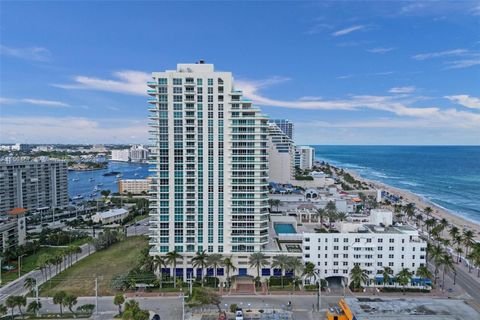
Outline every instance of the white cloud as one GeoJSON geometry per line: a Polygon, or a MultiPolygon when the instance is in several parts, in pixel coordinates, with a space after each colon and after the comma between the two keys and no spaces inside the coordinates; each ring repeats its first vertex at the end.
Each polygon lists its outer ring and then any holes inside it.
{"type": "Polygon", "coordinates": [[[303,96],[305,97],[300,97],[299,100],[304,101],[318,101],[322,100],[322,97],[320,96],[303,96]]]}
{"type": "Polygon", "coordinates": [[[18,99],[10,98],[0,97],[0,105],[15,104],[27,104],[43,106],[52,107],[69,107],[69,104],[60,101],[50,100],[39,99],[27,98],[18,99]]]}
{"type": "Polygon", "coordinates": [[[355,31],[365,29],[365,26],[363,25],[356,25],[344,29],[338,30],[332,33],[332,36],[336,37],[346,35],[355,31]]]}
{"type": "Polygon", "coordinates": [[[416,88],[413,86],[406,86],[404,87],[395,87],[391,88],[388,92],[390,93],[399,94],[408,94],[412,93],[416,91],[416,88]]]}
{"type": "Polygon", "coordinates": [[[16,48],[0,45],[0,54],[27,60],[40,61],[44,62],[51,60],[51,54],[49,50],[45,48],[41,47],[20,48],[16,48]]]}
{"type": "Polygon", "coordinates": [[[470,59],[466,59],[451,61],[445,62],[446,66],[447,65],[446,69],[459,69],[471,67],[476,65],[480,65],[480,56],[477,58],[470,59]]]}
{"type": "Polygon", "coordinates": [[[347,75],[342,75],[335,77],[338,79],[349,79],[355,76],[352,74],[345,74],[347,75]]]}
{"type": "Polygon", "coordinates": [[[118,80],[94,78],[96,77],[78,76],[74,77],[74,84],[53,84],[53,86],[65,89],[85,89],[105,91],[146,96],[147,85],[146,87],[146,82],[152,80],[151,74],[139,71],[129,70],[119,71],[112,74],[118,79],[118,80]]]}
{"type": "Polygon", "coordinates": [[[437,52],[424,53],[415,55],[412,58],[416,60],[424,60],[434,58],[442,57],[461,56],[465,55],[469,53],[469,50],[465,49],[452,49],[454,50],[449,50],[437,52]]]}
{"type": "Polygon", "coordinates": [[[474,97],[467,95],[454,95],[450,96],[445,96],[444,98],[448,99],[456,103],[464,106],[468,108],[476,109],[480,109],[480,98],[474,97]]]}
{"type": "Polygon", "coordinates": [[[389,52],[393,50],[395,50],[395,48],[391,47],[375,47],[377,48],[368,49],[365,51],[372,53],[383,54],[389,52]]]}
{"type": "Polygon", "coordinates": [[[28,116],[26,117],[16,116],[0,118],[0,135],[7,142],[40,143],[115,143],[146,142],[148,137],[148,128],[144,120],[138,124],[132,120],[116,119],[96,120],[80,117],[40,117],[28,116]]]}
{"type": "Polygon", "coordinates": [[[261,88],[271,84],[281,82],[277,78],[258,81],[237,81],[237,86],[243,90],[245,96],[251,99],[256,104],[262,106],[268,106],[286,108],[314,110],[355,110],[370,109],[388,112],[400,117],[406,117],[427,120],[431,123],[442,124],[450,127],[452,123],[465,128],[478,128],[480,125],[480,114],[460,111],[453,109],[446,110],[435,106],[427,107],[411,107],[407,105],[424,99],[421,97],[406,97],[402,95],[386,96],[358,95],[353,95],[349,99],[327,100],[291,100],[287,101],[269,98],[264,96],[259,92],[261,88]]]}

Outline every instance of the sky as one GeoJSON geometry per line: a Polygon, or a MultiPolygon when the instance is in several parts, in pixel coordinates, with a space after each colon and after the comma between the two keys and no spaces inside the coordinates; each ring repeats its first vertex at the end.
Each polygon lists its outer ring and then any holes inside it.
{"type": "Polygon", "coordinates": [[[293,1],[181,1],[175,2],[129,1],[0,1],[0,143],[148,143],[148,108],[145,82],[149,80],[151,72],[175,69],[176,63],[193,63],[200,59],[215,65],[216,70],[233,72],[236,86],[271,118],[290,119],[295,125],[294,139],[297,144],[397,145],[480,145],[480,1],[293,1]]]}

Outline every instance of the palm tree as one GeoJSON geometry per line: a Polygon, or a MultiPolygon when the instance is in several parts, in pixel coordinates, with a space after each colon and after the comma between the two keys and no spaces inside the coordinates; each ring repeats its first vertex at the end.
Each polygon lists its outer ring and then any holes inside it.
{"type": "Polygon", "coordinates": [[[230,273],[231,271],[235,271],[237,269],[233,263],[232,254],[231,256],[224,258],[223,263],[224,267],[225,265],[227,278],[227,282],[230,286],[230,273]]]}
{"type": "Polygon", "coordinates": [[[368,279],[368,275],[366,270],[359,268],[361,267],[357,264],[351,269],[350,273],[350,277],[352,281],[354,289],[356,288],[357,289],[361,287],[361,285],[367,283],[368,279]]]}
{"type": "Polygon", "coordinates": [[[388,282],[389,284],[391,277],[392,273],[393,275],[393,271],[390,267],[386,266],[387,267],[383,267],[383,270],[379,272],[382,274],[383,278],[383,286],[385,287],[388,282]]]}
{"type": "Polygon", "coordinates": [[[286,255],[276,255],[278,256],[274,256],[272,262],[272,268],[279,268],[281,271],[281,283],[282,289],[284,286],[283,278],[284,276],[284,271],[289,267],[290,261],[289,257],[286,255]]]}
{"type": "Polygon", "coordinates": [[[433,209],[431,207],[427,206],[426,208],[425,206],[424,213],[429,217],[430,217],[433,211],[433,209]]]}
{"type": "Polygon", "coordinates": [[[72,314],[75,314],[73,310],[72,309],[77,303],[77,298],[75,295],[71,294],[67,294],[65,297],[64,302],[64,306],[68,308],[72,314]]]}
{"type": "Polygon", "coordinates": [[[160,289],[162,288],[163,278],[163,268],[166,268],[166,263],[167,263],[165,258],[161,256],[158,255],[154,257],[152,261],[154,269],[158,271],[159,277],[159,281],[160,289]]]}
{"type": "Polygon", "coordinates": [[[423,221],[423,215],[421,214],[417,214],[415,218],[416,218],[416,223],[420,228],[421,226],[422,232],[423,230],[423,226],[421,224],[423,221]]]}
{"type": "Polygon", "coordinates": [[[315,265],[311,262],[307,262],[304,267],[302,275],[304,279],[306,278],[310,279],[313,278],[315,282],[317,275],[317,274],[315,271],[315,265]]]}
{"type": "Polygon", "coordinates": [[[480,277],[480,243],[475,243],[473,246],[471,251],[468,257],[471,261],[471,265],[473,264],[477,269],[477,277],[480,277]]]}
{"type": "Polygon", "coordinates": [[[441,261],[444,254],[444,252],[440,246],[438,245],[434,246],[431,246],[429,249],[430,259],[432,260],[435,267],[434,272],[435,277],[434,280],[435,285],[436,283],[437,278],[436,276],[438,273],[438,269],[441,264],[441,261]]]}
{"type": "Polygon", "coordinates": [[[201,273],[200,275],[202,288],[204,284],[203,282],[203,278],[204,270],[207,264],[207,255],[205,250],[201,252],[197,252],[195,256],[191,259],[191,263],[194,268],[201,268],[201,273]]]}
{"type": "Polygon", "coordinates": [[[270,264],[269,263],[264,253],[260,252],[253,252],[249,257],[249,261],[250,267],[255,267],[257,270],[257,279],[260,279],[260,268],[264,266],[268,266],[270,264]]]}
{"type": "Polygon", "coordinates": [[[124,295],[119,293],[120,294],[116,294],[113,301],[114,305],[118,306],[119,314],[120,316],[122,313],[122,306],[125,301],[125,299],[124,295]]]}
{"type": "Polygon", "coordinates": [[[417,269],[416,274],[417,276],[421,278],[422,284],[426,283],[425,282],[425,279],[432,279],[433,275],[432,274],[428,268],[429,267],[423,266],[421,266],[417,269]]]}
{"type": "Polygon", "coordinates": [[[183,258],[183,256],[175,250],[174,251],[168,252],[166,255],[166,257],[167,263],[173,267],[173,276],[174,282],[173,284],[175,289],[176,287],[176,267],[179,259],[183,258]]]}
{"type": "Polygon", "coordinates": [[[444,287],[445,273],[446,273],[450,270],[454,272],[455,272],[453,259],[451,255],[447,253],[444,253],[440,261],[440,265],[443,266],[442,277],[442,291],[444,291],[444,287]]]}
{"type": "Polygon", "coordinates": [[[214,253],[207,256],[207,265],[212,267],[214,270],[214,286],[216,289],[217,285],[217,268],[223,265],[223,255],[218,253],[214,253]]]}
{"type": "Polygon", "coordinates": [[[6,307],[10,309],[11,311],[11,319],[14,319],[14,309],[16,306],[16,297],[12,295],[10,297],[9,295],[5,302],[6,307]]]}
{"type": "Polygon", "coordinates": [[[458,227],[454,226],[451,227],[449,231],[449,235],[450,235],[452,239],[454,239],[459,236],[460,232],[458,227]]]}
{"type": "Polygon", "coordinates": [[[336,216],[336,218],[342,222],[343,221],[347,218],[347,214],[343,212],[339,212],[336,216]]]}
{"type": "Polygon", "coordinates": [[[53,297],[53,302],[54,304],[58,304],[60,308],[60,313],[62,317],[63,314],[63,306],[65,303],[65,299],[67,295],[64,291],[59,291],[55,293],[53,297]]]}
{"type": "Polygon", "coordinates": [[[474,233],[470,230],[465,230],[463,234],[463,243],[465,246],[465,254],[467,257],[469,249],[472,245],[474,243],[473,238],[474,240],[474,233]]]}
{"type": "Polygon", "coordinates": [[[334,221],[337,213],[337,209],[335,203],[336,202],[330,201],[326,204],[325,209],[325,210],[329,219],[329,226],[331,229],[332,225],[333,221],[334,221]]]}
{"type": "Polygon", "coordinates": [[[27,303],[26,297],[22,296],[14,296],[15,304],[15,306],[17,306],[23,320],[24,319],[23,310],[22,312],[22,307],[25,307],[27,303]]]}
{"type": "Polygon", "coordinates": [[[325,209],[322,209],[320,208],[316,210],[317,219],[318,219],[320,223],[320,227],[323,227],[323,222],[326,215],[326,213],[325,209]]]}
{"type": "Polygon", "coordinates": [[[27,277],[24,281],[24,288],[28,290],[30,294],[30,292],[36,287],[36,279],[31,277],[27,277]]]}
{"type": "Polygon", "coordinates": [[[427,228],[428,237],[430,240],[430,229],[436,224],[436,220],[432,218],[425,220],[425,225],[427,228]]]}
{"type": "Polygon", "coordinates": [[[443,217],[440,221],[439,227],[440,226],[442,227],[440,228],[443,236],[443,232],[449,224],[448,220],[447,220],[444,218],[443,217]]]}
{"type": "Polygon", "coordinates": [[[7,314],[8,310],[7,307],[2,304],[0,304],[0,317],[6,314],[7,314]]]}
{"type": "Polygon", "coordinates": [[[396,276],[396,282],[401,285],[402,285],[403,289],[404,293],[405,291],[405,287],[411,280],[412,276],[412,272],[410,272],[408,268],[402,268],[402,269],[396,276]]]}
{"type": "Polygon", "coordinates": [[[406,213],[408,218],[411,220],[415,213],[415,204],[413,203],[409,203],[404,207],[405,213],[406,213]]]}
{"type": "Polygon", "coordinates": [[[41,301],[40,303],[38,300],[38,302],[34,300],[35,301],[30,302],[27,307],[27,312],[36,315],[38,312],[42,307],[41,301]]]}
{"type": "Polygon", "coordinates": [[[298,272],[303,272],[304,266],[304,265],[300,259],[295,257],[290,257],[290,260],[288,266],[293,272],[294,278],[292,289],[294,292],[296,284],[298,278],[297,273],[298,272]]]}

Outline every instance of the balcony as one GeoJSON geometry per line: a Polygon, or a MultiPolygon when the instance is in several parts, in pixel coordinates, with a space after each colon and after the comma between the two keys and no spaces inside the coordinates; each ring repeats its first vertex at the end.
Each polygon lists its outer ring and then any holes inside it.
{"type": "Polygon", "coordinates": [[[155,90],[147,90],[147,94],[151,96],[155,96],[157,93],[157,91],[155,90]]]}
{"type": "Polygon", "coordinates": [[[149,98],[148,97],[147,102],[151,104],[155,104],[158,103],[158,99],[156,98],[149,98]]]}
{"type": "Polygon", "coordinates": [[[153,81],[148,81],[147,84],[147,86],[153,88],[157,86],[158,85],[157,82],[153,81]]]}

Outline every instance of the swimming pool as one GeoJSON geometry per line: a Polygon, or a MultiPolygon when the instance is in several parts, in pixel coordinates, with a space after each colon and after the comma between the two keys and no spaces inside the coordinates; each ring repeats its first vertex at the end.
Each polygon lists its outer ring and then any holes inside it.
{"type": "Polygon", "coordinates": [[[276,223],[275,225],[274,223],[274,228],[277,234],[283,233],[284,234],[296,234],[296,231],[293,225],[292,224],[282,223],[276,223]]]}

